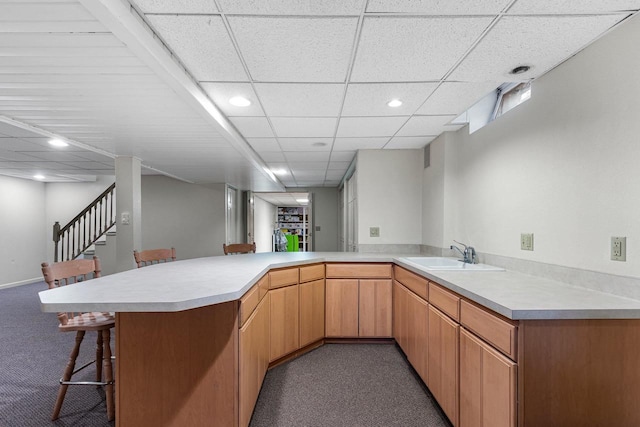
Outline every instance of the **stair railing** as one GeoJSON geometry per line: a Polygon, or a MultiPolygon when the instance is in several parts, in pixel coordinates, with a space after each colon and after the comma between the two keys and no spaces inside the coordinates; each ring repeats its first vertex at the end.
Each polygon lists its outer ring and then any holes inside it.
{"type": "Polygon", "coordinates": [[[115,197],[115,183],[109,187],[65,226],[61,228],[59,222],[55,222],[53,226],[54,256],[54,262],[75,259],[93,244],[110,229],[116,224],[115,197]]]}

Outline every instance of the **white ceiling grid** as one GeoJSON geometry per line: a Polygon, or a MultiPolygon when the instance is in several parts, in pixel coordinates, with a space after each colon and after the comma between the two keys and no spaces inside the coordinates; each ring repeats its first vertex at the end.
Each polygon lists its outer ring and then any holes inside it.
{"type": "MultiPolygon", "coordinates": [[[[266,165],[287,171],[279,179],[285,186],[337,186],[358,149],[420,149],[442,132],[461,128],[449,122],[503,82],[516,80],[508,71],[523,63],[533,67],[518,80],[534,80],[567,59],[640,8],[640,0],[581,1],[573,0],[361,0],[129,0],[149,26],[187,73],[216,105],[266,165]],[[241,94],[253,103],[248,107],[232,106],[228,99],[241,94]],[[404,101],[397,109],[386,105],[392,98],[404,101]]],[[[237,187],[257,190],[267,185],[263,171],[238,151],[234,136],[204,120],[160,73],[109,30],[108,19],[94,17],[86,0],[0,1],[0,115],[61,135],[113,155],[108,157],[75,147],[61,152],[49,148],[42,137],[31,133],[19,140],[8,131],[0,140],[10,144],[0,148],[0,170],[28,171],[39,166],[56,170],[101,173],[112,166],[114,155],[138,155],[144,164],[185,180],[207,183],[232,181],[237,187]]],[[[125,0],[99,0],[112,13],[125,0]]]]}

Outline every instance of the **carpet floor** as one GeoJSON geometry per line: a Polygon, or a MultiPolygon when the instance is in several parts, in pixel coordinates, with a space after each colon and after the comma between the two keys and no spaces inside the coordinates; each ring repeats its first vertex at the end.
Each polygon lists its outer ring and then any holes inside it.
{"type": "MultiPolygon", "coordinates": [[[[449,423],[425,387],[396,346],[388,344],[327,344],[292,361],[274,368],[267,373],[251,423],[252,427],[319,426],[368,426],[405,426],[450,427],[449,423]]],[[[70,386],[59,419],[53,423],[50,419],[58,389],[58,381],[66,364],[75,339],[75,333],[60,333],[55,313],[41,313],[37,292],[47,288],[44,282],[0,290],[0,427],[78,426],[114,426],[115,422],[107,422],[103,389],[92,386],[70,386]]],[[[87,333],[77,364],[93,360],[95,345],[95,333],[87,333]]],[[[93,380],[94,369],[90,367],[78,375],[77,379],[93,380]]]]}

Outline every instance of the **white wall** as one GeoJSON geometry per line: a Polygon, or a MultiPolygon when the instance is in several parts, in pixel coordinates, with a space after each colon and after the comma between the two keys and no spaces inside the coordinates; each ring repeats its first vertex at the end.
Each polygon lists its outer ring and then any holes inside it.
{"type": "Polygon", "coordinates": [[[175,247],[178,260],[223,254],[222,246],[225,241],[225,184],[205,186],[185,183],[165,176],[150,176],[144,175],[142,179],[142,250],[165,247],[175,247]]]}
{"type": "Polygon", "coordinates": [[[274,226],[277,219],[277,206],[265,201],[254,194],[254,231],[256,246],[256,252],[272,252],[272,238],[274,230],[274,226]]]}
{"type": "Polygon", "coordinates": [[[338,214],[339,210],[338,199],[338,188],[308,188],[308,190],[313,196],[313,226],[320,226],[320,231],[312,230],[314,242],[314,250],[320,252],[327,252],[338,251],[338,214]]]}
{"type": "Polygon", "coordinates": [[[422,190],[423,150],[360,150],[357,155],[357,186],[358,244],[422,244],[422,190]],[[380,237],[370,237],[369,227],[380,227],[380,237]]]}
{"type": "Polygon", "coordinates": [[[638,119],[640,92],[640,54],[636,46],[640,33],[640,19],[635,17],[548,74],[533,82],[531,99],[470,136],[465,129],[432,142],[432,170],[424,172],[424,196],[431,196],[442,205],[443,216],[438,205],[424,210],[424,244],[439,245],[440,239],[437,230],[439,222],[443,222],[442,247],[448,246],[452,239],[468,242],[481,252],[619,275],[640,277],[640,123],[638,119]],[[627,262],[610,261],[610,236],[627,236],[627,262]],[[534,251],[520,251],[519,237],[522,232],[534,233],[534,251]]]}
{"type": "Polygon", "coordinates": [[[0,176],[0,287],[35,280],[42,280],[40,263],[47,260],[46,243],[47,239],[51,239],[51,233],[45,226],[45,184],[29,180],[0,176]]]}

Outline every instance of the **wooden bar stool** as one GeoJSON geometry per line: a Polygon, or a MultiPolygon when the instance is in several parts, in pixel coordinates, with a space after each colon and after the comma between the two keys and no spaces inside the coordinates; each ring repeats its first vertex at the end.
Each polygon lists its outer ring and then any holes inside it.
{"type": "Polygon", "coordinates": [[[175,261],[176,259],[176,251],[173,247],[169,249],[153,249],[141,251],[134,250],[134,258],[138,268],[150,265],[159,263],[175,261]]]}
{"type": "Polygon", "coordinates": [[[254,241],[253,243],[249,244],[250,243],[228,244],[230,245],[223,244],[224,255],[237,254],[256,253],[256,245],[254,241]]]}
{"type": "MultiPolygon", "coordinates": [[[[60,380],[60,387],[51,420],[57,420],[69,385],[96,385],[105,387],[107,415],[109,421],[113,420],[115,416],[114,389],[112,358],[110,343],[110,330],[115,327],[115,317],[113,313],[105,312],[96,312],[76,313],[58,312],[59,328],[61,332],[76,331],[75,344],[71,352],[68,363],[60,380]],[[96,359],[77,369],[75,367],[81,344],[87,331],[97,331],[96,359]],[[94,363],[96,367],[96,381],[70,381],[73,375],[94,363]]],[[[94,256],[92,260],[82,259],[61,262],[50,265],[45,262],[41,264],[44,279],[50,289],[82,281],[88,281],[92,278],[100,277],[101,268],[99,259],[94,256]]]]}

